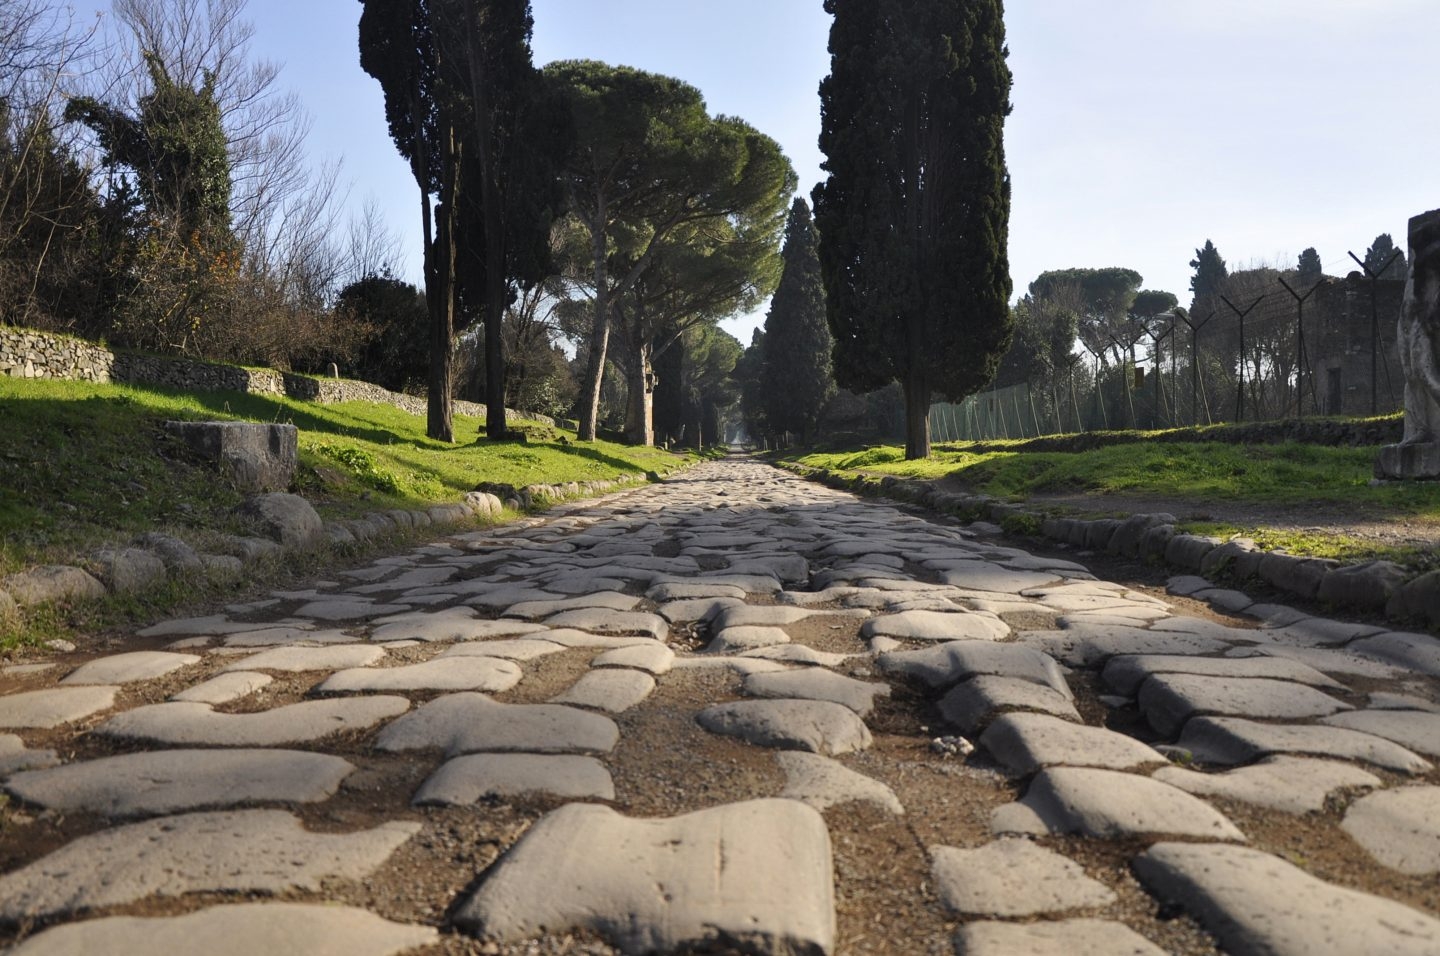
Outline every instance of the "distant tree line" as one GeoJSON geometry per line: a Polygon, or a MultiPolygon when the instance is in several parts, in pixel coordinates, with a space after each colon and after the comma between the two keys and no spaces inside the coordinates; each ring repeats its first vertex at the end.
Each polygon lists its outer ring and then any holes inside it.
{"type": "Polygon", "coordinates": [[[1036,430],[1070,431],[1109,428],[1148,428],[1242,420],[1263,420],[1314,414],[1356,414],[1370,411],[1372,397],[1381,413],[1395,407],[1401,387],[1394,351],[1395,321],[1407,262],[1389,234],[1381,234],[1367,249],[1360,268],[1342,277],[1326,275],[1318,251],[1307,247],[1293,264],[1258,264],[1232,270],[1210,240],[1195,251],[1187,307],[1171,292],[1143,290],[1141,274],[1123,267],[1059,269],[1040,274],[1013,306],[1014,336],[991,387],[1027,386],[1036,430]],[[1371,332],[1380,353],[1373,358],[1376,381],[1371,395],[1371,332]]]}

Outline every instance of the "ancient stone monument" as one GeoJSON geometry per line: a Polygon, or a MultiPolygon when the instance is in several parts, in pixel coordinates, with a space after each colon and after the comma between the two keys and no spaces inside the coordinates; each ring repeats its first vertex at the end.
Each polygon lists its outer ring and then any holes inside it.
{"type": "Polygon", "coordinates": [[[199,457],[214,464],[223,476],[244,492],[284,491],[292,481],[298,462],[298,432],[294,425],[238,422],[171,422],[165,424],[166,429],[181,439],[199,457]]]}
{"type": "Polygon", "coordinates": [[[1411,218],[1409,225],[1410,269],[1399,326],[1398,346],[1405,378],[1405,412],[1403,440],[1400,444],[1383,447],[1375,465],[1376,478],[1440,480],[1440,208],[1411,218]]]}

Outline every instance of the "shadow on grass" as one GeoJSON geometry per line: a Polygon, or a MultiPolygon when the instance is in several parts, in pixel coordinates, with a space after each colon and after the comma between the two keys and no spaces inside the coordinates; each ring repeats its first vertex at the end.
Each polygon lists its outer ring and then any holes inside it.
{"type": "Polygon", "coordinates": [[[301,405],[276,397],[238,392],[191,393],[156,389],[146,389],[158,394],[185,400],[211,412],[228,417],[263,422],[288,423],[313,434],[326,434],[359,439],[382,445],[400,442],[413,443],[414,438],[346,414],[335,406],[327,404],[325,417],[308,411],[301,405]],[[335,419],[347,419],[351,424],[342,424],[335,419]]]}

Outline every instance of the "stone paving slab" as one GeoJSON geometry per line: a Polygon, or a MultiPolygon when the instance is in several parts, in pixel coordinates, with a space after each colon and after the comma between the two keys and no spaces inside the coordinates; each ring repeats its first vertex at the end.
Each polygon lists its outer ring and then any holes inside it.
{"type": "Polygon", "coordinates": [[[1376,792],[1359,799],[1347,811],[1342,826],[1367,852],[1384,866],[1412,876],[1421,876],[1440,873],[1440,786],[1411,786],[1376,792]]]}
{"type": "Polygon", "coordinates": [[[1369,655],[1419,673],[1440,678],[1440,641],[1432,635],[1395,632],[1390,632],[1358,640],[1348,646],[1349,650],[1369,655]]]}
{"type": "Polygon", "coordinates": [[[1320,671],[1298,661],[1272,657],[1228,658],[1199,658],[1165,655],[1127,655],[1111,658],[1106,664],[1102,675],[1106,684],[1120,694],[1134,696],[1147,678],[1157,674],[1183,674],[1227,678],[1251,679],[1260,678],[1293,682],[1319,688],[1342,691],[1346,687],[1320,671]]]}
{"type": "Polygon", "coordinates": [[[921,650],[884,652],[877,658],[877,666],[883,673],[916,679],[933,688],[943,689],[977,675],[995,675],[1025,680],[1046,686],[1068,698],[1071,692],[1060,668],[1053,658],[1036,649],[1013,643],[1002,644],[985,641],[949,642],[921,650]]]}
{"type": "Polygon", "coordinates": [[[701,656],[697,657],[677,657],[673,665],[673,671],[722,669],[729,670],[743,677],[758,673],[782,672],[791,668],[783,662],[744,656],[701,656]]]}
{"type": "Polygon", "coordinates": [[[866,716],[874,709],[875,697],[890,697],[891,689],[888,684],[862,681],[818,668],[811,667],[798,670],[757,674],[746,677],[742,691],[749,696],[764,698],[793,698],[834,702],[849,708],[862,717],[866,716]]]}
{"type": "Polygon", "coordinates": [[[1268,724],[1237,718],[1213,717],[1197,717],[1188,722],[1177,745],[1202,762],[1226,765],[1247,763],[1274,754],[1292,754],[1358,760],[1402,773],[1415,774],[1428,772],[1432,766],[1429,762],[1397,744],[1373,735],[1343,728],[1320,725],[1294,725],[1268,724]]]}
{"type": "Polygon", "coordinates": [[[0,696],[0,728],[13,729],[47,729],[77,721],[113,707],[115,696],[121,688],[113,686],[82,686],[29,691],[0,696]]]}
{"type": "Polygon", "coordinates": [[[244,671],[231,671],[217,676],[172,695],[169,699],[173,701],[201,703],[213,705],[225,704],[252,694],[272,683],[274,678],[266,674],[244,671]]]}
{"type": "Polygon", "coordinates": [[[1000,713],[1017,711],[1036,712],[1079,723],[1082,719],[1070,699],[1047,686],[1021,679],[989,675],[981,675],[955,686],[939,701],[938,708],[943,717],[966,734],[977,735],[1000,713]]]}
{"type": "Polygon", "coordinates": [[[1096,919],[1073,919],[1047,922],[1015,923],[976,921],[964,924],[957,932],[955,942],[957,956],[1083,956],[1164,956],[1164,952],[1122,923],[1096,919]]]}
{"type": "Polygon", "coordinates": [[[728,608],[742,606],[743,602],[739,599],[726,597],[702,598],[672,601],[658,607],[658,613],[672,624],[690,622],[708,622],[728,608]]]}
{"type": "Polygon", "coordinates": [[[1296,814],[1323,810],[1329,794],[1342,789],[1366,789],[1383,786],[1379,778],[1353,765],[1336,761],[1274,755],[1254,765],[1219,773],[1204,773],[1175,766],[1161,767],[1151,777],[1195,795],[1222,797],[1296,814]]]}
{"type": "Polygon", "coordinates": [[[1003,838],[974,849],[930,846],[933,880],[942,902],[958,915],[1006,918],[1062,913],[1072,910],[1106,906],[1116,901],[1117,895],[1103,884],[1087,876],[1083,868],[1066,857],[1023,838],[1003,838]]]}
{"type": "Polygon", "coordinates": [[[257,629],[255,624],[231,620],[226,614],[168,620],[137,631],[137,636],[146,638],[168,636],[217,636],[257,629]]]}
{"type": "Polygon", "coordinates": [[[412,639],[435,643],[486,640],[529,635],[544,630],[544,625],[529,621],[511,620],[492,620],[476,618],[470,608],[455,608],[447,611],[401,615],[399,619],[381,624],[371,631],[371,640],[377,642],[412,639]]]}
{"type": "Polygon", "coordinates": [[[370,666],[384,659],[386,655],[386,649],[373,645],[348,644],[317,647],[288,646],[275,648],[243,657],[226,667],[224,671],[274,671],[294,673],[332,670],[370,666]]]}
{"type": "Polygon", "coordinates": [[[881,616],[868,621],[862,626],[861,636],[868,640],[877,636],[885,636],[903,640],[940,642],[964,640],[978,640],[1001,641],[1010,635],[1011,628],[997,617],[989,614],[956,608],[953,612],[926,610],[911,610],[881,616]]]}
{"type": "Polygon", "coordinates": [[[1440,950],[1440,920],[1393,901],[1327,884],[1286,861],[1250,848],[1212,844],[1162,843],[1152,847],[1132,862],[1135,873],[1150,892],[1163,901],[1178,903],[1216,937],[1224,951],[1282,956],[1314,956],[1318,954],[1384,953],[1388,956],[1431,956],[1440,950]]]}
{"type": "Polygon", "coordinates": [[[638,669],[657,676],[670,672],[675,660],[675,654],[670,648],[660,645],[648,644],[614,649],[603,653],[591,660],[592,667],[622,667],[638,669]]]}
{"type": "Polygon", "coordinates": [[[761,606],[741,605],[723,610],[713,621],[713,626],[716,631],[722,631],[735,627],[764,627],[779,628],[787,626],[824,612],[788,605],[767,605],[761,606]]]}
{"type": "Polygon", "coordinates": [[[1402,669],[1374,658],[1343,650],[1266,645],[1254,647],[1237,647],[1228,652],[1226,656],[1238,658],[1271,657],[1301,662],[1328,674],[1350,675],[1385,680],[1399,677],[1404,673],[1402,669]]]}
{"type": "Polygon", "coordinates": [[[831,847],[824,821],[817,811],[794,800],[758,800],[707,809],[679,817],[646,820],[628,819],[604,806],[572,804],[544,816],[492,869],[482,885],[455,913],[456,924],[481,937],[510,942],[578,927],[597,931],[628,953],[705,951],[714,945],[760,953],[829,954],[835,947],[835,921],[831,847]]]}
{"type": "Polygon", "coordinates": [[[611,776],[605,765],[593,757],[573,755],[495,753],[463,756],[449,760],[424,782],[413,798],[414,805],[470,805],[488,797],[504,798],[536,794],[579,800],[589,799],[614,800],[615,792],[611,776]]]}
{"type": "Polygon", "coordinates": [[[1020,801],[997,808],[992,815],[992,829],[995,833],[1076,834],[1094,838],[1144,838],[1167,835],[1243,842],[1246,838],[1226,817],[1200,800],[1180,790],[1150,778],[1108,770],[1058,766],[1039,772],[1020,801]]]}
{"type": "MultiPolygon", "coordinates": [[[[265,627],[223,636],[222,645],[227,648],[264,648],[298,644],[310,646],[328,644],[353,644],[358,639],[339,628],[317,629],[308,626],[279,625],[272,627],[265,627]]],[[[179,645],[171,645],[172,650],[179,645]]]]}
{"type": "Polygon", "coordinates": [[[534,636],[568,648],[605,648],[610,649],[639,646],[656,646],[656,640],[650,636],[617,636],[605,634],[598,634],[573,628],[556,628],[534,636]]]}
{"type": "Polygon", "coordinates": [[[578,609],[608,609],[616,611],[632,611],[642,601],[640,597],[615,591],[598,591],[566,598],[526,601],[513,604],[504,611],[504,617],[534,619],[547,617],[566,611],[578,609]]]}
{"type": "Polygon", "coordinates": [[[418,823],[388,822],[369,830],[346,834],[309,833],[292,814],[275,809],[177,815],[118,827],[76,839],[40,860],[0,877],[0,922],[13,923],[26,919],[42,919],[159,896],[172,897],[195,892],[278,893],[293,889],[319,890],[322,880],[339,878],[362,879],[382,865],[396,849],[422,828],[418,823]]]}
{"type": "Polygon", "coordinates": [[[1365,710],[1328,717],[1321,721],[1328,725],[1350,729],[1384,738],[1425,756],[1440,757],[1440,714],[1435,713],[1400,710],[1365,710]]]}
{"type": "Polygon", "coordinates": [[[528,661],[567,650],[564,645],[535,637],[493,640],[470,643],[458,644],[446,649],[435,659],[450,659],[470,657],[497,658],[520,662],[528,661]]]}
{"type": "Polygon", "coordinates": [[[561,612],[548,618],[545,624],[556,629],[566,628],[602,634],[620,634],[645,635],[660,641],[667,640],[669,633],[669,624],[659,615],[647,612],[619,611],[597,608],[585,608],[561,612]]]}
{"type": "Polygon", "coordinates": [[[313,742],[340,732],[365,730],[387,719],[405,713],[411,705],[406,698],[394,696],[371,696],[353,698],[307,701],[253,713],[235,714],[218,713],[202,703],[172,702],[143,706],[117,715],[95,730],[100,735],[122,739],[145,740],[175,746],[261,747],[313,742]]]}
{"type": "Polygon", "coordinates": [[[339,757],[305,752],[266,749],[258,750],[179,750],[119,755],[18,774],[6,781],[5,790],[27,803],[64,812],[90,812],[113,818],[122,818],[189,811],[206,808],[227,808],[254,802],[314,803],[330,798],[354,766],[339,757]]]}
{"type": "Polygon", "coordinates": [[[1044,714],[1026,713],[1010,713],[995,719],[977,741],[999,762],[1019,774],[1028,774],[1052,766],[1094,767],[1115,770],[1128,770],[1169,763],[1161,753],[1131,737],[1105,728],[1082,725],[1044,714]]]}
{"type": "Polygon", "coordinates": [[[627,668],[604,668],[587,672],[573,685],[565,691],[550,699],[551,703],[564,704],[615,713],[621,713],[640,703],[653,693],[656,683],[653,676],[643,671],[627,668]]]}
{"type": "Polygon", "coordinates": [[[742,600],[746,597],[746,591],[741,587],[704,579],[668,581],[650,587],[646,592],[646,597],[660,604],[678,600],[720,598],[725,597],[742,600]]]}
{"type": "Polygon", "coordinates": [[[707,654],[722,654],[742,652],[790,643],[790,635],[778,626],[739,625],[721,629],[704,649],[707,654]]]}
{"type": "Polygon", "coordinates": [[[297,617],[329,621],[370,621],[377,617],[410,611],[412,605],[375,603],[366,599],[354,597],[352,598],[335,598],[313,601],[303,605],[294,612],[297,617]]]}
{"type": "Polygon", "coordinates": [[[1045,652],[1068,665],[1078,667],[1097,667],[1113,657],[1123,655],[1163,654],[1203,656],[1219,654],[1232,646],[1229,642],[1218,638],[1191,634],[1150,630],[1127,625],[1101,625],[1080,623],[1068,630],[1024,632],[1016,637],[1017,642],[1045,652]]]}
{"type": "Polygon", "coordinates": [[[512,661],[486,656],[457,656],[408,665],[382,668],[354,668],[338,671],[315,688],[320,693],[423,691],[458,691],[463,690],[497,693],[510,689],[521,681],[523,674],[521,668],[512,661]]]}
{"type": "Polygon", "coordinates": [[[801,801],[820,811],[845,803],[856,802],[870,803],[894,815],[903,815],[905,811],[894,791],[884,783],[859,773],[828,757],[802,751],[782,751],[776,754],[777,762],[786,775],[786,785],[780,796],[801,801]]]}
{"type": "Polygon", "coordinates": [[[14,956],[153,956],[160,954],[200,953],[211,956],[392,956],[434,942],[439,936],[433,928],[395,923],[364,910],[343,905],[278,903],[244,903],[215,907],[180,916],[159,918],[111,917],[54,927],[30,938],[9,952],[14,956]]]}
{"type": "Polygon", "coordinates": [[[90,661],[77,668],[58,683],[65,685],[117,685],[148,680],[163,676],[181,668],[202,661],[200,656],[159,651],[139,651],[108,656],[90,661]]]}
{"type": "Polygon", "coordinates": [[[21,738],[12,734],[0,734],[0,778],[21,771],[47,768],[60,764],[60,759],[53,749],[28,749],[21,738]]]}
{"type": "Polygon", "coordinates": [[[749,700],[713,705],[701,711],[696,719],[703,728],[715,734],[737,737],[757,746],[802,750],[831,756],[866,749],[873,743],[869,730],[852,709],[827,701],[801,700],[749,700]]]}
{"type": "Polygon", "coordinates": [[[803,644],[790,643],[754,649],[742,652],[739,656],[789,663],[835,668],[841,666],[856,655],[822,652],[803,644]]]}
{"type": "Polygon", "coordinates": [[[1430,700],[1409,694],[1381,691],[1372,691],[1368,696],[1368,709],[1375,710],[1388,710],[1417,711],[1440,714],[1440,704],[1430,700]]]}
{"type": "Polygon", "coordinates": [[[1194,714],[1244,717],[1269,720],[1288,720],[1320,717],[1351,709],[1350,705],[1305,685],[1272,679],[1219,677],[1163,672],[1150,677],[1140,688],[1138,704],[1153,728],[1166,737],[1176,734],[1194,714]]]}
{"type": "Polygon", "coordinates": [[[1040,587],[1062,580],[1062,575],[1048,572],[1034,571],[1010,570],[996,567],[986,562],[974,562],[974,567],[959,565],[940,572],[939,578],[942,583],[952,586],[1017,595],[1028,589],[1040,587]]]}
{"type": "Polygon", "coordinates": [[[386,726],[377,737],[376,747],[384,751],[441,750],[449,756],[482,752],[514,752],[604,754],[610,752],[620,737],[616,724],[607,717],[571,707],[551,704],[503,704],[477,693],[453,693],[438,698],[386,726]]]}

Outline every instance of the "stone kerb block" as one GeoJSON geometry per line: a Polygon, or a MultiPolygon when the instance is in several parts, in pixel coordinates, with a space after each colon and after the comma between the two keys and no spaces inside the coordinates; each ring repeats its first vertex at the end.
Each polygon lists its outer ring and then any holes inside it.
{"type": "Polygon", "coordinates": [[[1194,571],[1200,570],[1205,558],[1221,543],[1215,538],[1185,534],[1178,534],[1171,538],[1167,544],[1164,553],[1166,563],[1179,568],[1194,571]]]}
{"type": "Polygon", "coordinates": [[[1407,576],[1403,568],[1389,561],[1375,561],[1360,565],[1332,568],[1323,576],[1316,595],[1320,601],[1330,605],[1354,607],[1384,608],[1405,582],[1407,576]]]}
{"type": "Polygon", "coordinates": [[[1425,620],[1434,623],[1440,623],[1440,571],[1430,571],[1406,583],[1395,591],[1387,603],[1386,610],[1388,616],[1393,618],[1425,620]]]}
{"type": "Polygon", "coordinates": [[[215,466],[242,491],[280,491],[288,488],[294,476],[298,460],[298,431],[294,425],[238,422],[166,422],[166,429],[184,441],[188,447],[215,466]]]}
{"type": "Polygon", "coordinates": [[[1255,541],[1247,538],[1236,538],[1216,547],[1205,554],[1200,563],[1199,570],[1202,576],[1215,581],[1217,575],[1227,572],[1233,580],[1243,580],[1256,576],[1261,562],[1269,553],[1259,549],[1255,541]]]}
{"type": "Polygon", "coordinates": [[[71,599],[99,599],[105,597],[107,592],[103,584],[87,572],[71,566],[50,565],[38,567],[9,576],[0,583],[18,605],[27,606],[71,599]]]}
{"type": "Polygon", "coordinates": [[[1305,558],[1280,552],[1269,552],[1261,559],[1258,566],[1258,573],[1261,578],[1280,589],[1311,599],[1315,598],[1326,573],[1336,566],[1336,562],[1324,559],[1305,558]]]}
{"type": "Polygon", "coordinates": [[[90,560],[97,575],[110,591],[116,594],[130,594],[146,590],[163,582],[166,577],[166,566],[160,557],[151,551],[135,548],[99,550],[91,555],[90,560]]]}
{"type": "Polygon", "coordinates": [[[1109,552],[1120,556],[1133,558],[1139,556],[1142,539],[1151,528],[1164,525],[1174,525],[1177,519],[1173,515],[1165,514],[1136,514],[1120,523],[1111,536],[1107,546],[1109,552]]]}
{"type": "Polygon", "coordinates": [[[317,545],[325,540],[323,523],[311,505],[301,496],[283,493],[270,493],[250,497],[237,510],[241,517],[250,521],[261,534],[285,547],[307,548],[317,545]]]}

